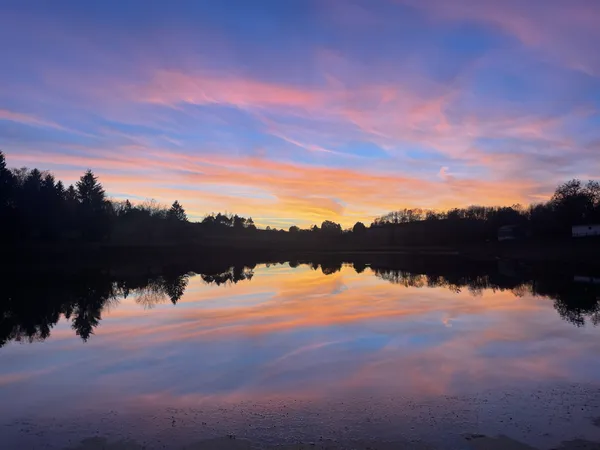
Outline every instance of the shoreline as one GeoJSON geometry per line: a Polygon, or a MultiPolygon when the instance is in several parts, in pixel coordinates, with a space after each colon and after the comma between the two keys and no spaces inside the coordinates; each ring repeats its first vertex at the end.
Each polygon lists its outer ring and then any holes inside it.
{"type": "Polygon", "coordinates": [[[316,249],[261,248],[257,249],[174,244],[143,245],[77,244],[71,245],[31,244],[6,247],[0,267],[5,276],[17,276],[34,273],[44,276],[74,276],[87,273],[106,274],[112,276],[141,276],[172,271],[203,273],[216,273],[225,271],[232,267],[253,267],[260,264],[288,263],[293,264],[319,263],[333,265],[352,264],[364,267],[392,268],[418,272],[427,269],[443,269],[454,270],[458,265],[475,269],[496,270],[500,265],[510,273],[571,275],[596,278],[600,273],[600,242],[594,241],[525,244],[515,243],[491,243],[480,246],[442,247],[394,247],[366,249],[316,249]]]}
{"type": "MultiPolygon", "coordinates": [[[[373,440],[342,443],[327,440],[314,442],[269,446],[261,446],[247,439],[239,439],[234,436],[225,436],[225,437],[210,439],[188,444],[182,447],[176,447],[185,450],[437,450],[438,448],[418,442],[394,441],[379,441],[373,440]]],[[[543,450],[503,436],[492,437],[474,433],[464,435],[465,447],[474,450],[543,450]]],[[[148,447],[134,441],[117,441],[113,442],[101,437],[91,437],[83,440],[78,446],[65,448],[64,450],[142,450],[148,447]]],[[[551,450],[596,450],[600,448],[600,443],[582,440],[564,441],[559,447],[555,447],[551,450]]]]}
{"type": "Polygon", "coordinates": [[[45,446],[67,450],[132,450],[168,448],[194,450],[281,450],[328,449],[383,450],[402,449],[429,450],[591,450],[600,448],[600,398],[598,385],[549,383],[525,388],[508,388],[462,395],[442,395],[420,398],[373,396],[304,400],[294,397],[269,400],[257,398],[253,400],[229,402],[196,401],[187,403],[159,402],[121,407],[117,404],[95,405],[96,409],[73,410],[60,416],[50,411],[23,414],[16,420],[8,420],[1,424],[5,449],[41,448],[45,446]]]}

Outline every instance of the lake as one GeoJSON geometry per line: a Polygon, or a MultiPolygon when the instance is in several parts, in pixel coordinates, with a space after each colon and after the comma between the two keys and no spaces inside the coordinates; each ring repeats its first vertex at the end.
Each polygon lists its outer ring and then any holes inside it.
{"type": "Polygon", "coordinates": [[[290,263],[245,266],[212,273],[177,272],[119,277],[108,272],[79,278],[31,276],[4,280],[0,347],[0,434],[3,448],[74,448],[83,438],[100,437],[112,442],[129,439],[148,448],[169,447],[227,435],[263,444],[400,440],[443,448],[469,448],[469,435],[505,436],[543,449],[576,438],[600,441],[600,301],[599,281],[585,272],[542,277],[493,262],[495,270],[477,264],[460,274],[455,267],[413,271],[364,263],[290,263]]]}

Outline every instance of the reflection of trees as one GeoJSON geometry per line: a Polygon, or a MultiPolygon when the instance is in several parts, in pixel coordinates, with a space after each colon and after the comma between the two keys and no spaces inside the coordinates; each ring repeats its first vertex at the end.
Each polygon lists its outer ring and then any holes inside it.
{"type": "Polygon", "coordinates": [[[548,297],[554,301],[554,307],[563,319],[577,326],[584,326],[587,318],[595,325],[600,324],[600,285],[573,282],[573,277],[565,276],[560,277],[555,276],[541,277],[534,280],[520,280],[514,277],[502,277],[495,274],[488,275],[474,274],[450,275],[428,274],[416,274],[405,270],[383,269],[373,268],[376,276],[391,283],[414,288],[445,288],[455,293],[460,293],[466,288],[472,296],[481,296],[485,290],[498,291],[510,291],[515,297],[522,297],[527,294],[538,296],[548,297]]]}
{"type": "Polygon", "coordinates": [[[205,283],[210,284],[214,284],[218,285],[235,283],[246,280],[251,280],[254,275],[253,269],[247,267],[239,266],[235,266],[230,268],[226,271],[221,273],[213,274],[201,274],[201,277],[205,283]]]}
{"type": "MultiPolygon", "coordinates": [[[[58,279],[36,278],[34,283],[28,278],[13,276],[4,276],[0,283],[0,347],[11,341],[43,341],[49,337],[53,328],[62,316],[69,319],[74,332],[85,341],[89,339],[100,324],[104,312],[122,298],[133,297],[137,303],[147,308],[166,302],[177,303],[183,296],[189,282],[190,272],[168,271],[159,276],[147,277],[132,277],[116,279],[107,275],[92,275],[58,279]]],[[[573,282],[573,277],[562,272],[559,276],[520,276],[518,268],[509,270],[504,267],[499,270],[478,263],[471,266],[453,263],[439,263],[430,270],[430,263],[413,260],[408,269],[396,269],[397,264],[368,261],[364,258],[351,261],[357,273],[362,273],[367,266],[379,278],[401,286],[419,288],[444,288],[456,293],[466,291],[475,296],[480,295],[485,291],[508,291],[518,297],[533,295],[551,298],[558,313],[565,320],[577,326],[582,326],[587,322],[596,325],[600,323],[600,285],[573,282]]],[[[200,277],[206,284],[227,285],[253,279],[255,265],[217,266],[207,264],[200,271],[200,277]]],[[[344,262],[329,256],[318,261],[292,261],[289,266],[308,264],[315,270],[321,270],[325,276],[340,271],[344,262]]]]}
{"type": "Polygon", "coordinates": [[[404,270],[383,269],[373,268],[375,275],[380,278],[395,284],[399,284],[408,287],[420,288],[424,287],[433,288],[446,288],[453,292],[458,293],[466,289],[474,296],[480,296],[486,290],[499,291],[517,289],[525,287],[522,283],[511,280],[504,283],[493,279],[491,275],[472,274],[474,275],[462,274],[450,274],[446,275],[434,274],[419,274],[404,270]]]}
{"type": "Polygon", "coordinates": [[[366,269],[367,265],[363,262],[354,262],[353,265],[355,271],[360,274],[361,273],[366,269]]]}
{"type": "Polygon", "coordinates": [[[4,297],[0,302],[0,347],[10,340],[32,342],[46,339],[50,334],[51,329],[58,321],[61,315],[72,321],[72,326],[76,333],[84,340],[88,339],[101,320],[101,312],[106,303],[116,295],[115,286],[111,281],[103,277],[99,277],[83,283],[66,282],[58,285],[54,280],[38,280],[31,284],[5,280],[2,287],[4,297]]]}
{"type": "Polygon", "coordinates": [[[383,270],[375,269],[375,274],[379,277],[394,284],[398,284],[402,285],[406,287],[413,287],[420,288],[425,286],[426,280],[426,275],[414,274],[410,272],[402,270],[383,270]]]}
{"type": "Polygon", "coordinates": [[[136,295],[136,302],[144,306],[145,308],[150,309],[157,304],[167,301],[171,301],[175,305],[183,295],[187,286],[189,278],[189,274],[179,275],[170,274],[151,279],[149,279],[146,285],[135,289],[134,295],[136,295]]]}
{"type": "Polygon", "coordinates": [[[585,325],[587,316],[594,325],[600,324],[600,286],[586,283],[567,283],[559,277],[555,277],[537,281],[534,290],[536,294],[549,297],[554,300],[554,307],[563,319],[579,327],[585,325]]]}
{"type": "MultiPolygon", "coordinates": [[[[191,274],[174,272],[155,277],[132,278],[115,280],[107,276],[81,276],[76,279],[40,279],[32,283],[17,277],[6,277],[0,284],[0,347],[11,341],[43,341],[49,337],[52,329],[62,316],[71,321],[71,325],[76,334],[86,341],[92,336],[102,320],[102,313],[122,298],[134,297],[136,302],[146,308],[151,308],[160,303],[169,302],[176,304],[183,296],[191,274]]],[[[235,283],[253,278],[253,271],[250,267],[231,267],[223,273],[201,276],[206,283],[222,284],[235,283]]]]}
{"type": "Polygon", "coordinates": [[[185,292],[189,278],[188,274],[181,276],[164,276],[163,281],[164,289],[166,294],[174,305],[179,301],[185,292]]]}
{"type": "Polygon", "coordinates": [[[340,262],[330,262],[326,263],[322,263],[321,266],[322,273],[325,275],[331,275],[340,271],[342,267],[342,263],[340,262]]]}

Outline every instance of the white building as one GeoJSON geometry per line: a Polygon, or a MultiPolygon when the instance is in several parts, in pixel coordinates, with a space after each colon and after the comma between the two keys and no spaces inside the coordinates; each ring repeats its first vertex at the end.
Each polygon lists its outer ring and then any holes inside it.
{"type": "Polygon", "coordinates": [[[578,225],[572,227],[572,237],[577,237],[600,236],[600,224],[595,224],[593,225],[578,225]]]}
{"type": "Polygon", "coordinates": [[[517,232],[517,226],[515,225],[507,225],[500,227],[498,230],[498,241],[514,240],[517,239],[516,230],[517,232]]]}

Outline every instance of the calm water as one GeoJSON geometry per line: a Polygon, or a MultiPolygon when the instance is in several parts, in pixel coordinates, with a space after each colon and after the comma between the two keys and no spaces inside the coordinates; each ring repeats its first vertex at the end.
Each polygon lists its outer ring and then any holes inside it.
{"type": "Polygon", "coordinates": [[[460,433],[505,434],[533,444],[550,444],[566,438],[581,437],[600,440],[600,429],[592,424],[600,414],[600,335],[597,286],[586,278],[565,286],[553,280],[513,280],[506,275],[501,283],[483,275],[458,278],[365,268],[278,264],[209,275],[183,274],[125,282],[105,278],[51,284],[32,277],[24,285],[8,288],[0,332],[0,433],[7,448],[61,448],[90,436],[106,436],[112,439],[130,438],[156,446],[233,433],[268,442],[320,439],[396,438],[421,439],[457,449],[460,433]]]}

